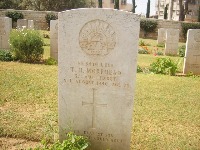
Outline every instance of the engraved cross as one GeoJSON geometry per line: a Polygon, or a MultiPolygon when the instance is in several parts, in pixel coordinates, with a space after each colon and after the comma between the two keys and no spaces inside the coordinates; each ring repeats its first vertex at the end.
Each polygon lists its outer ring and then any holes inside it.
{"type": "Polygon", "coordinates": [[[93,88],[92,90],[93,94],[92,92],[93,96],[93,102],[92,103],[84,102],[82,100],[82,106],[92,106],[92,129],[95,129],[95,125],[96,115],[96,108],[99,107],[107,107],[107,104],[100,104],[96,103],[95,97],[95,93],[96,89],[93,88]]]}

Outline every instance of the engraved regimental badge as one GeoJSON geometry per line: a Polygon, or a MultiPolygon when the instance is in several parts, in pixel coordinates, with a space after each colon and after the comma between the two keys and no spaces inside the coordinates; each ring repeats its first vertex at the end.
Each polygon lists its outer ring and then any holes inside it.
{"type": "Polygon", "coordinates": [[[200,32],[197,32],[194,36],[194,38],[196,42],[200,42],[200,32]]]}
{"type": "Polygon", "coordinates": [[[116,42],[116,34],[111,25],[104,21],[100,20],[92,20],[84,25],[81,30],[79,34],[79,43],[81,48],[86,54],[91,55],[99,55],[101,56],[106,55],[111,51],[114,49],[116,42]]]}

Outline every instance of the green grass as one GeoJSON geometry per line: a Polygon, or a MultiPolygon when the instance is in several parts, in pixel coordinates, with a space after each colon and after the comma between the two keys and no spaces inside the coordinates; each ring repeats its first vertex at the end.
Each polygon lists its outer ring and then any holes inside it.
{"type": "MultiPolygon", "coordinates": [[[[134,107],[132,141],[131,145],[134,150],[188,150],[200,150],[200,77],[182,77],[162,75],[148,74],[138,73],[136,80],[136,87],[134,107]]],[[[17,137],[40,141],[41,139],[45,138],[53,140],[58,128],[57,115],[57,66],[50,66],[38,64],[29,64],[14,62],[0,62],[0,136],[6,136],[17,137]]],[[[142,54],[138,56],[138,63],[142,68],[147,67],[158,57],[166,57],[164,56],[153,56],[152,54],[146,55],[142,54]]],[[[179,71],[182,71],[183,58],[177,57],[169,57],[175,60],[180,59],[179,71]]],[[[49,47],[46,45],[46,53],[44,57],[49,57],[49,47]]]]}

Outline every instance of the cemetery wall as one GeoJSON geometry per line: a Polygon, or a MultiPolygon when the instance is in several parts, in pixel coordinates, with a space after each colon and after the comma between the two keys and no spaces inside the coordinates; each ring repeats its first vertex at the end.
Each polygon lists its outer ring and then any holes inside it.
{"type": "Polygon", "coordinates": [[[35,21],[34,22],[34,25],[35,29],[41,29],[45,30],[48,29],[48,24],[47,26],[46,20],[45,18],[46,14],[51,13],[51,12],[57,14],[57,12],[47,11],[41,11],[25,10],[20,10],[6,9],[8,10],[4,9],[0,9],[0,17],[5,17],[6,12],[11,11],[15,11],[20,12],[24,15],[24,19],[31,20],[35,21]]]}

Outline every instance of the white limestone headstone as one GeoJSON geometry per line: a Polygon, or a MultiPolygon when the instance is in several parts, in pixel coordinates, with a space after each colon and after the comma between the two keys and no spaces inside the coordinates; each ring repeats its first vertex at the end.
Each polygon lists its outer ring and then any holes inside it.
{"type": "Polygon", "coordinates": [[[192,72],[193,74],[200,75],[200,29],[192,29],[188,30],[187,36],[186,49],[184,61],[184,65],[183,72],[184,74],[188,74],[188,73],[192,72]]]}
{"type": "Polygon", "coordinates": [[[58,20],[51,20],[50,23],[50,57],[54,58],[54,59],[58,60],[58,20]]]}
{"type": "Polygon", "coordinates": [[[7,17],[0,17],[0,49],[10,49],[9,38],[10,33],[12,29],[12,19],[7,17]]]}
{"type": "Polygon", "coordinates": [[[133,108],[134,88],[136,76],[137,55],[139,35],[139,24],[140,20],[138,15],[132,13],[109,9],[94,9],[80,9],[62,12],[58,16],[58,47],[59,51],[58,56],[59,80],[59,134],[61,140],[65,139],[66,133],[72,130],[79,135],[84,135],[88,137],[91,143],[91,148],[89,149],[96,150],[108,149],[115,150],[126,150],[130,149],[131,132],[132,126],[133,108]]]}
{"type": "Polygon", "coordinates": [[[28,20],[28,29],[34,29],[34,21],[32,20],[28,20]]]}
{"type": "Polygon", "coordinates": [[[166,32],[166,36],[165,51],[165,55],[177,55],[178,51],[179,34],[179,29],[167,29],[166,32]]]}
{"type": "Polygon", "coordinates": [[[166,28],[159,28],[158,31],[157,44],[164,44],[166,39],[166,28]]]}
{"type": "Polygon", "coordinates": [[[26,19],[18,19],[17,22],[17,29],[23,29],[28,27],[28,20],[26,19]]]}

